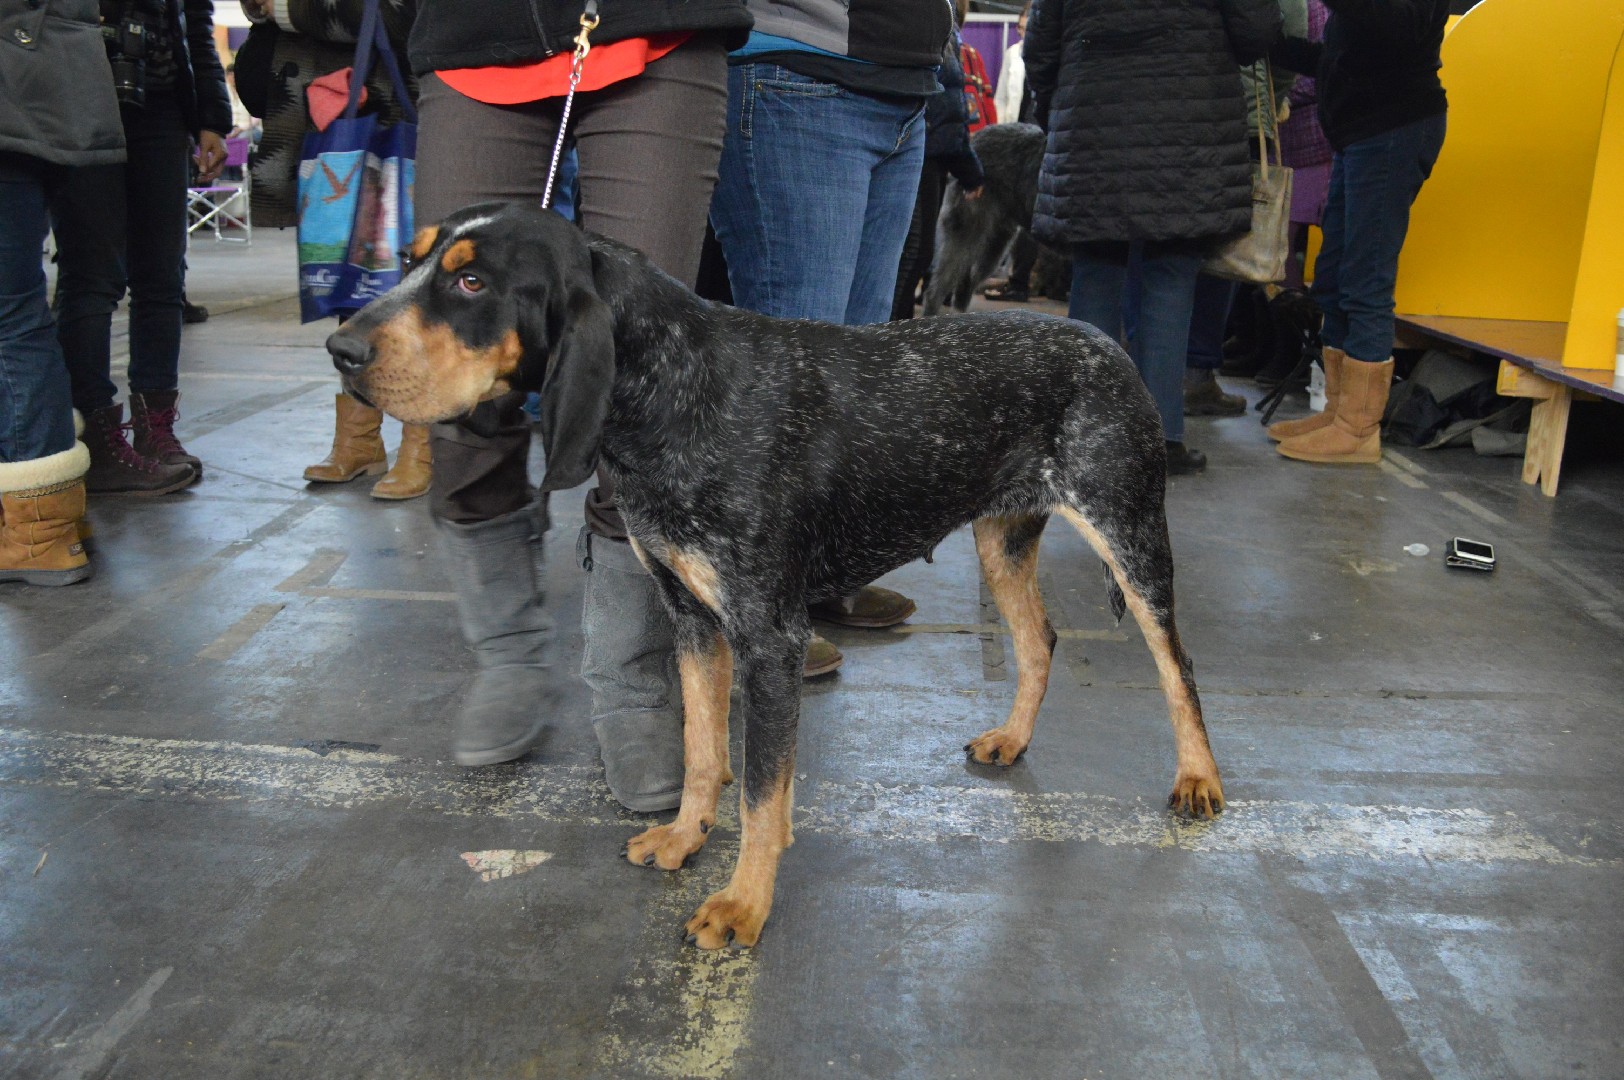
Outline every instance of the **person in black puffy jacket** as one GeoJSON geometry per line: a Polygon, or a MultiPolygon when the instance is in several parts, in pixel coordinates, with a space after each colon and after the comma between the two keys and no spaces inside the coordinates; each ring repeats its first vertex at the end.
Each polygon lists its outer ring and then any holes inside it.
{"type": "Polygon", "coordinates": [[[1131,351],[1163,419],[1170,473],[1199,471],[1206,458],[1184,446],[1182,382],[1196,275],[1213,242],[1250,228],[1251,172],[1239,65],[1260,60],[1278,35],[1281,18],[1276,0],[1039,0],[1024,45],[1028,82],[1035,94],[1037,120],[1049,133],[1034,212],[1033,235],[1074,255],[1070,315],[1118,336],[1130,244],[1143,249],[1143,286],[1140,323],[1131,351]]]}

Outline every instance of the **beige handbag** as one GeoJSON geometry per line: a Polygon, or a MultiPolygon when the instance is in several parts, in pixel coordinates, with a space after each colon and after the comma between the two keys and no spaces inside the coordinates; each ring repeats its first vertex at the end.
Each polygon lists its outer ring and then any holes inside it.
{"type": "Polygon", "coordinates": [[[1210,254],[1202,268],[1203,273],[1224,279],[1261,284],[1277,282],[1285,278],[1288,254],[1293,170],[1284,166],[1280,156],[1279,135],[1271,66],[1265,60],[1262,75],[1253,80],[1259,113],[1259,161],[1253,165],[1252,192],[1252,219],[1250,231],[1226,240],[1210,254]],[[1263,125],[1265,117],[1275,150],[1275,162],[1271,164],[1263,125]],[[1263,109],[1263,86],[1268,88],[1268,110],[1263,109]]]}

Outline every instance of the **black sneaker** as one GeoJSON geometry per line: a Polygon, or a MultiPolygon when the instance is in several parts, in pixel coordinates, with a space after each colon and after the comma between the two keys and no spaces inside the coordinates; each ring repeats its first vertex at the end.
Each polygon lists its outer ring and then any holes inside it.
{"type": "Polygon", "coordinates": [[[183,298],[183,324],[199,324],[207,321],[210,313],[206,307],[192,303],[183,298]]]}

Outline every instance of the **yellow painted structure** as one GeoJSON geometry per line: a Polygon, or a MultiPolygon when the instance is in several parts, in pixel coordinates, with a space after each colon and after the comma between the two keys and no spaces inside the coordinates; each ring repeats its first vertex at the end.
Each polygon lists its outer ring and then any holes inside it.
{"type": "Polygon", "coordinates": [[[1449,131],[1437,167],[1416,203],[1400,269],[1396,300],[1401,314],[1574,323],[1564,362],[1569,366],[1612,367],[1615,319],[1624,302],[1624,60],[1624,0],[1483,0],[1456,24],[1444,41],[1442,76],[1450,98],[1449,131]]]}

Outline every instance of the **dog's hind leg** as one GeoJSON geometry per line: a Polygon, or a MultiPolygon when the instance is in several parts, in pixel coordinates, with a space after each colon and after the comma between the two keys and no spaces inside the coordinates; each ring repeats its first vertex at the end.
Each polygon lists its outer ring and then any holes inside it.
{"type": "Polygon", "coordinates": [[[803,625],[795,629],[793,612],[779,617],[793,628],[791,633],[775,632],[766,624],[749,628],[734,641],[742,675],[746,723],[744,781],[740,807],[741,836],[739,860],[729,884],[706,900],[685,925],[686,941],[705,949],[754,946],[771,908],[780,855],[792,842],[791,824],[795,738],[800,700],[801,676],[810,629],[801,606],[799,616],[803,625]]]}
{"type": "Polygon", "coordinates": [[[1011,765],[1026,749],[1032,737],[1036,716],[1046,691],[1056,636],[1045,612],[1036,577],[1038,546],[1048,515],[987,517],[975,521],[972,528],[985,581],[1012,633],[1018,673],[1014,706],[1006,722],[971,741],[964,749],[974,760],[982,764],[1011,765]]]}
{"type": "Polygon", "coordinates": [[[1154,656],[1175,734],[1178,767],[1168,804],[1179,813],[1211,817],[1222,810],[1224,801],[1218,769],[1210,748],[1193,675],[1193,666],[1180,640],[1174,621],[1172,554],[1159,494],[1153,505],[1146,501],[1099,524],[1075,507],[1060,505],[1054,509],[1075,526],[1107,565],[1154,656]]]}

